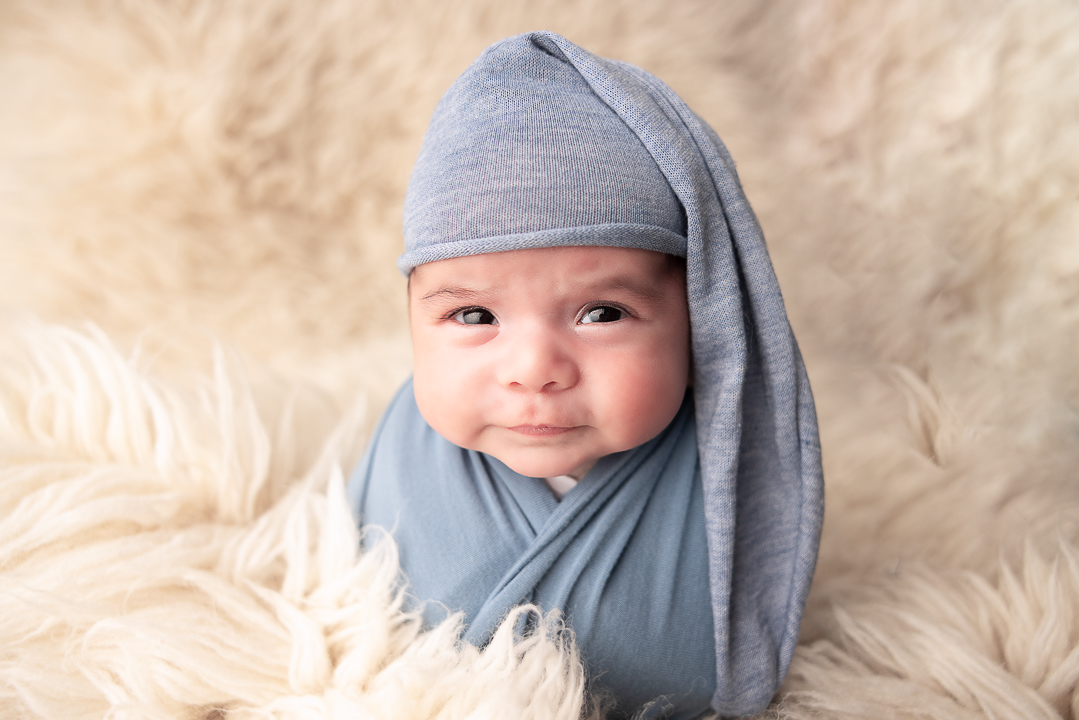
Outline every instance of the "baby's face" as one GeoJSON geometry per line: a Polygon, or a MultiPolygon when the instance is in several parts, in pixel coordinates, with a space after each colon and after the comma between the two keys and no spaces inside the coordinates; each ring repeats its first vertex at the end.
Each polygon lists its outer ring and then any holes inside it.
{"type": "Polygon", "coordinates": [[[689,327],[684,271],[664,254],[644,250],[606,247],[562,247],[501,252],[443,260],[416,267],[410,279],[410,318],[415,360],[414,385],[418,407],[429,424],[451,443],[492,455],[520,474],[535,477],[582,474],[601,456],[635,447],[657,436],[674,417],[682,401],[690,373],[689,327]]]}

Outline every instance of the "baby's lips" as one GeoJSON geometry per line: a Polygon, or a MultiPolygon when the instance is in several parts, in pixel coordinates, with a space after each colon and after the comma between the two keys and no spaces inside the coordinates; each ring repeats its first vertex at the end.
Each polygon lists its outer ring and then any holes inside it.
{"type": "Polygon", "coordinates": [[[541,437],[561,435],[571,431],[576,428],[573,426],[569,426],[538,424],[523,424],[506,428],[512,431],[524,435],[541,437]]]}

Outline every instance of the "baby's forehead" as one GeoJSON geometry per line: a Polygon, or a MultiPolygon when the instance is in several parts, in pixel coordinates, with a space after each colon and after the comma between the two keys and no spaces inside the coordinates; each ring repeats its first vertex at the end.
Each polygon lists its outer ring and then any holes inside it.
{"type": "Polygon", "coordinates": [[[567,273],[577,276],[586,276],[611,272],[636,272],[647,275],[678,269],[684,272],[685,259],[674,255],[638,248],[602,246],[560,246],[517,249],[449,258],[419,265],[413,271],[412,276],[437,274],[442,277],[502,274],[509,275],[567,273]]]}

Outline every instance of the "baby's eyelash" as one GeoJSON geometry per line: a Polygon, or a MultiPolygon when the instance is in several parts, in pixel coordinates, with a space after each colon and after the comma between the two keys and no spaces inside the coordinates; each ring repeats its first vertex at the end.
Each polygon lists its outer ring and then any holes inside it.
{"type": "Polygon", "coordinates": [[[582,309],[578,315],[577,320],[577,324],[588,324],[592,322],[612,322],[629,318],[638,317],[630,309],[620,303],[614,302],[595,302],[589,304],[582,309]],[[605,308],[616,310],[623,316],[612,320],[586,320],[593,311],[605,308]]]}
{"type": "Polygon", "coordinates": [[[440,319],[445,320],[450,320],[460,313],[472,310],[483,310],[484,308],[477,306],[462,306],[450,310],[442,315],[440,319]]]}
{"type": "Polygon", "coordinates": [[[442,319],[464,325],[499,325],[498,321],[494,313],[487,308],[480,306],[465,306],[449,311],[442,319]]]}

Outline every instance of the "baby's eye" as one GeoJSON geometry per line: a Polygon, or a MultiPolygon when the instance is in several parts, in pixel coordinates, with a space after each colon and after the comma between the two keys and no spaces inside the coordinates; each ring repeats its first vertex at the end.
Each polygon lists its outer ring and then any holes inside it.
{"type": "Polygon", "coordinates": [[[490,311],[483,308],[469,308],[460,311],[453,315],[452,319],[457,322],[468,325],[498,325],[497,319],[490,311]]]}
{"type": "Polygon", "coordinates": [[[608,323],[620,320],[625,316],[625,312],[617,307],[607,306],[597,306],[590,309],[584,313],[579,322],[583,324],[590,323],[608,323]]]}

